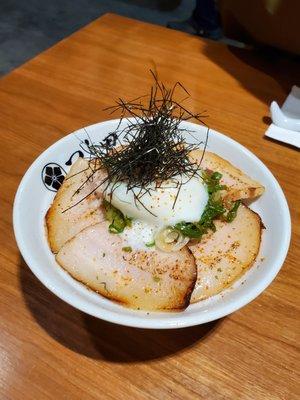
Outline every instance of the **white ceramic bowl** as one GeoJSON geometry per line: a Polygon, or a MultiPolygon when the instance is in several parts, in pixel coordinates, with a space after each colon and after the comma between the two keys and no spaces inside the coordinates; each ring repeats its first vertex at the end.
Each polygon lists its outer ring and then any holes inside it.
{"type": "MultiPolygon", "coordinates": [[[[52,182],[51,174],[55,173],[58,180],[60,173],[64,174],[69,168],[68,164],[79,156],[80,144],[84,146],[84,140],[89,138],[94,142],[101,142],[117,127],[118,119],[93,125],[68,135],[51,146],[35,160],[22,179],[15,198],[13,218],[15,235],[20,251],[26,262],[38,279],[50,290],[66,302],[91,315],[112,322],[129,326],[145,328],[180,328],[205,323],[225,316],[244,306],[258,296],[273,280],[284,262],[289,246],[291,230],[290,214],[285,197],[277,181],[268,169],[255,155],[238,143],[224,135],[214,131],[210,132],[208,150],[213,151],[228,160],[265,186],[265,194],[251,204],[251,208],[260,214],[266,229],[263,234],[260,253],[255,264],[233,287],[210,299],[191,305],[184,312],[146,312],[127,309],[91,291],[73,279],[58,266],[48,246],[44,224],[44,216],[55,195],[55,188],[46,185],[52,182]]],[[[193,131],[193,137],[197,136],[201,140],[205,140],[206,128],[195,124],[184,123],[183,127],[193,131]]],[[[187,141],[196,141],[187,134],[187,141]]],[[[110,136],[106,140],[113,141],[114,137],[110,136]]]]}

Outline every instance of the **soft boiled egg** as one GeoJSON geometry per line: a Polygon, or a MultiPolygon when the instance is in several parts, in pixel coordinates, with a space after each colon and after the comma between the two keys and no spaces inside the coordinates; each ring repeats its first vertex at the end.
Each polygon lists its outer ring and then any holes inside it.
{"type": "Polygon", "coordinates": [[[156,226],[171,226],[183,221],[186,222],[194,222],[199,221],[206,205],[208,200],[208,192],[200,177],[176,176],[174,178],[164,181],[158,188],[154,183],[142,190],[136,187],[132,189],[128,190],[126,183],[118,182],[108,187],[105,192],[105,198],[109,201],[125,215],[132,218],[141,220],[156,226]]]}

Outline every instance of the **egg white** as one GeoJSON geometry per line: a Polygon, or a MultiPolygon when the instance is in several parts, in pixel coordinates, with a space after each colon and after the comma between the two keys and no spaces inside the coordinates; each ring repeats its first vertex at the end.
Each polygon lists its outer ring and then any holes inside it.
{"type": "Polygon", "coordinates": [[[142,190],[136,187],[128,191],[126,183],[118,182],[109,186],[105,192],[105,198],[109,201],[125,215],[148,223],[157,227],[166,226],[171,226],[183,221],[188,222],[194,222],[199,221],[206,205],[208,200],[208,193],[206,188],[202,181],[199,177],[176,176],[170,180],[163,182],[160,187],[156,188],[154,183],[142,190]]]}

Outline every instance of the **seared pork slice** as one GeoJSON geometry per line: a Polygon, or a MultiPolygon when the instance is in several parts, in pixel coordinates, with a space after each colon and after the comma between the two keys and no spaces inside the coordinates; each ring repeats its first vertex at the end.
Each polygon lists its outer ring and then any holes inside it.
{"type": "MultiPolygon", "coordinates": [[[[264,191],[264,187],[258,182],[248,176],[229,162],[228,161],[213,153],[206,151],[203,158],[201,165],[202,168],[211,170],[215,172],[220,172],[222,175],[221,183],[227,186],[229,190],[225,194],[226,198],[233,201],[240,199],[254,198],[261,195],[264,191]]],[[[200,162],[203,152],[202,150],[192,150],[189,155],[195,162],[200,162]]]]}
{"type": "Polygon", "coordinates": [[[197,269],[197,281],[192,296],[191,302],[197,302],[218,293],[231,284],[243,274],[254,262],[257,256],[259,250],[261,239],[262,222],[258,214],[257,214],[244,205],[240,205],[235,219],[231,223],[219,221],[215,221],[216,228],[216,232],[211,232],[204,236],[200,243],[192,244],[188,246],[195,258],[197,269]]]}
{"type": "Polygon", "coordinates": [[[62,246],[71,238],[86,227],[104,220],[104,215],[101,207],[102,199],[101,189],[96,190],[93,194],[89,195],[99,184],[105,177],[105,173],[101,170],[97,171],[92,178],[88,180],[91,175],[93,170],[97,169],[96,162],[81,158],[79,158],[72,166],[46,215],[46,222],[48,234],[48,239],[52,252],[57,253],[62,246]],[[69,208],[78,203],[74,208],[69,208]],[[78,193],[77,191],[82,186],[78,193]]]}
{"type": "Polygon", "coordinates": [[[114,300],[134,309],[153,310],[180,310],[186,308],[189,304],[191,293],[194,287],[196,279],[196,268],[194,258],[187,248],[175,253],[167,253],[157,250],[131,250],[122,235],[115,235],[108,232],[108,223],[104,222],[86,228],[79,233],[62,247],[56,257],[57,262],[74,278],[107,298],[114,300]]]}

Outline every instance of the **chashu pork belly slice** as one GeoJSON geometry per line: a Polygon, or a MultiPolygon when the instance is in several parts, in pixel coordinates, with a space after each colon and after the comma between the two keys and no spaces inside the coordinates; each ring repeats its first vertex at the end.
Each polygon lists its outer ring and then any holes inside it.
{"type": "Polygon", "coordinates": [[[157,250],[133,250],[128,252],[127,244],[122,235],[115,235],[108,232],[108,222],[102,222],[84,229],[62,247],[56,257],[57,262],[74,278],[107,298],[117,301],[130,308],[148,310],[181,310],[187,307],[190,301],[190,297],[196,281],[196,267],[194,258],[187,248],[175,253],[167,253],[157,250]]]}
{"type": "Polygon", "coordinates": [[[189,248],[195,258],[197,269],[197,281],[192,296],[191,302],[196,302],[207,298],[220,292],[225,288],[229,286],[242,275],[251,267],[255,260],[259,251],[261,239],[262,224],[260,216],[241,203],[236,217],[231,223],[219,221],[215,221],[216,228],[216,232],[211,232],[204,236],[201,242],[189,245],[189,248]]]}
{"type": "MultiPolygon", "coordinates": [[[[201,168],[210,170],[215,172],[219,172],[223,175],[221,179],[221,183],[227,186],[228,190],[224,193],[226,198],[232,201],[235,201],[241,199],[250,199],[262,195],[265,189],[260,183],[254,180],[226,160],[214,153],[206,151],[201,163],[201,168]]],[[[194,150],[189,153],[189,157],[196,162],[199,163],[203,154],[203,150],[194,150]]]]}
{"type": "Polygon", "coordinates": [[[103,170],[99,169],[95,161],[79,158],[72,166],[46,215],[46,224],[49,244],[52,252],[57,253],[66,242],[87,226],[101,222],[104,218],[103,210],[101,206],[102,202],[102,194],[100,186],[96,191],[97,186],[105,179],[106,175],[103,170]],[[94,170],[98,171],[91,177],[94,170]],[[71,206],[79,203],[74,207],[71,206]]]}

